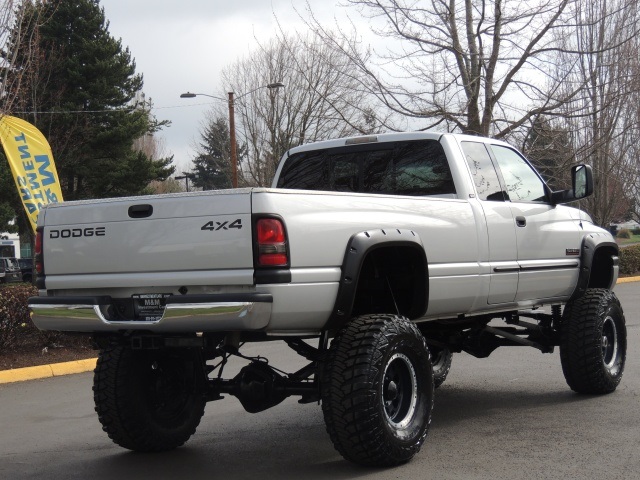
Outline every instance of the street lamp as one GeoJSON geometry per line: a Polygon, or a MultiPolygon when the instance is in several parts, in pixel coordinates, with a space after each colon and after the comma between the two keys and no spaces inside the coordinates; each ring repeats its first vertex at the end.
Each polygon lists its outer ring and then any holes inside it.
{"type": "MultiPolygon", "coordinates": [[[[234,91],[228,92],[229,123],[230,137],[230,156],[232,179],[232,184],[233,188],[237,188],[238,184],[237,171],[237,157],[236,142],[235,119],[234,106],[235,100],[243,97],[263,88],[267,88],[271,90],[281,88],[285,86],[282,82],[274,82],[256,88],[248,92],[242,94],[234,99],[234,91]]],[[[180,94],[180,98],[193,98],[197,96],[204,96],[218,100],[225,101],[224,98],[202,93],[197,93],[188,92],[180,94]]]]}
{"type": "Polygon", "coordinates": [[[181,180],[184,179],[186,184],[186,191],[189,192],[189,178],[193,179],[195,176],[194,174],[186,172],[182,172],[183,174],[183,176],[179,176],[173,177],[177,180],[181,180]]]}

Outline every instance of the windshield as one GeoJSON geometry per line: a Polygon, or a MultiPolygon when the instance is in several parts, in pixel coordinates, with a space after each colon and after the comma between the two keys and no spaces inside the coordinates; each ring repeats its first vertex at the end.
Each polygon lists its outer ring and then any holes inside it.
{"type": "Polygon", "coordinates": [[[16,258],[12,258],[6,257],[3,260],[6,268],[10,269],[14,269],[19,268],[18,263],[16,258]]]}

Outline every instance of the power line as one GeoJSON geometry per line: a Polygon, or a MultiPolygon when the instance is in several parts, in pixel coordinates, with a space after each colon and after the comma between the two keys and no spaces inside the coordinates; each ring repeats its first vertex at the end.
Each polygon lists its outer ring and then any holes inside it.
{"type": "MultiPolygon", "coordinates": [[[[68,114],[72,113],[76,114],[83,113],[108,113],[131,112],[139,109],[136,108],[130,108],[128,109],[93,110],[68,110],[46,111],[25,111],[11,112],[14,114],[28,115],[29,114],[68,114]]],[[[157,107],[150,107],[149,111],[157,110],[179,108],[186,108],[196,106],[201,106],[212,105],[216,102],[208,102],[204,103],[196,103],[157,107]]]]}
{"type": "Polygon", "coordinates": [[[11,112],[14,114],[20,114],[24,115],[35,114],[58,114],[81,113],[108,113],[131,112],[137,109],[132,108],[128,109],[94,110],[79,110],[73,111],[69,110],[49,111],[25,111],[11,112]]]}

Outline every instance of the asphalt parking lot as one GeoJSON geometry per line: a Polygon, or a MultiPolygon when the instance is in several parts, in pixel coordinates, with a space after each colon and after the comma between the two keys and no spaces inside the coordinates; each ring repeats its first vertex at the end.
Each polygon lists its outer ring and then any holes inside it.
{"type": "MultiPolygon", "coordinates": [[[[617,392],[603,396],[576,395],[567,387],[562,374],[558,352],[544,355],[533,349],[517,347],[499,349],[487,359],[479,360],[465,354],[456,354],[449,380],[437,391],[432,425],[427,441],[419,454],[408,464],[391,469],[368,469],[349,464],[333,449],[325,429],[319,405],[300,405],[292,398],[274,408],[255,415],[246,413],[233,397],[209,404],[197,433],[184,447],[164,454],[135,454],[115,446],[102,431],[93,409],[91,373],[0,385],[0,478],[188,478],[277,479],[281,478],[332,479],[360,478],[385,479],[405,478],[426,479],[632,479],[640,476],[640,283],[627,283],[615,288],[625,310],[629,341],[626,371],[617,392]]],[[[297,357],[279,343],[249,345],[247,352],[268,356],[277,367],[299,362],[297,357]]]]}

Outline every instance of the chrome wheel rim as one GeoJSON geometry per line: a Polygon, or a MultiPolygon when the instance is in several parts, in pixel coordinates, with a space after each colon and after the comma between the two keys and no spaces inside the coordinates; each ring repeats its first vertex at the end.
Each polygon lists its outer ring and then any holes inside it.
{"type": "Polygon", "coordinates": [[[618,334],[616,324],[614,320],[611,316],[607,316],[603,322],[602,333],[602,342],[601,344],[603,361],[605,366],[611,373],[615,373],[617,369],[619,347],[618,342],[618,334]]]}
{"type": "Polygon", "coordinates": [[[396,353],[388,361],[384,372],[382,386],[382,393],[384,412],[387,419],[390,425],[397,429],[404,429],[410,424],[415,414],[418,396],[417,393],[417,378],[415,370],[411,362],[408,357],[400,353],[396,353]]]}

